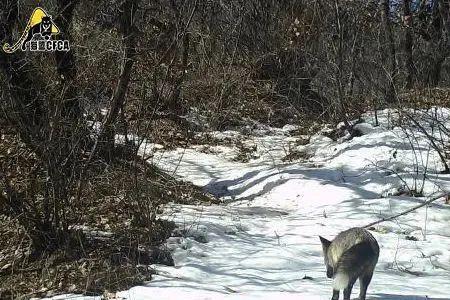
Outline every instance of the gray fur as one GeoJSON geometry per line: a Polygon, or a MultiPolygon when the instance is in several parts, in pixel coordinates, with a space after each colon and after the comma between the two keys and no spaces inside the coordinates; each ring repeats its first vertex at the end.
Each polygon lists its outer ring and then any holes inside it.
{"type": "Polygon", "coordinates": [[[350,299],[351,290],[355,282],[359,277],[360,283],[360,300],[365,300],[367,288],[371,280],[379,255],[379,247],[377,242],[373,236],[367,230],[360,228],[352,228],[338,234],[333,241],[329,241],[320,236],[324,255],[324,260],[327,270],[327,277],[334,279],[333,294],[332,300],[337,300],[339,297],[339,291],[344,289],[344,300],[350,299]]]}

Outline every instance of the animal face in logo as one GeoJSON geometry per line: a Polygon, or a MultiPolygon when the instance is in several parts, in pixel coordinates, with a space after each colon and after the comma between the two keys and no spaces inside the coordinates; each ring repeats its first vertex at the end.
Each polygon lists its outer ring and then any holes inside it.
{"type": "Polygon", "coordinates": [[[10,54],[15,52],[20,49],[23,51],[28,51],[37,52],[70,51],[70,45],[68,40],[58,39],[57,36],[61,33],[58,27],[54,22],[52,17],[41,7],[37,7],[33,11],[22,34],[21,35],[19,40],[13,44],[5,43],[2,48],[3,51],[10,54]]]}
{"type": "Polygon", "coordinates": [[[40,31],[41,35],[48,39],[50,38],[52,30],[52,21],[50,17],[46,16],[44,16],[43,18],[42,16],[42,21],[40,24],[41,26],[40,31]]]}
{"type": "Polygon", "coordinates": [[[26,38],[22,44],[22,50],[26,50],[26,44],[30,41],[31,41],[34,35],[39,34],[47,40],[51,39],[52,31],[52,27],[53,23],[51,17],[47,16],[43,16],[40,23],[37,24],[31,27],[29,30],[26,38]]]}

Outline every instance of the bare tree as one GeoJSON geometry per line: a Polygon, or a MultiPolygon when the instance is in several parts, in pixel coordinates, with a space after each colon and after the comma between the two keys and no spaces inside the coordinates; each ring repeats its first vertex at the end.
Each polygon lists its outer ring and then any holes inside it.
{"type": "Polygon", "coordinates": [[[411,6],[411,0],[404,0],[403,10],[404,14],[404,24],[405,28],[404,41],[404,48],[405,62],[407,71],[406,82],[406,88],[411,88],[413,85],[413,81],[416,75],[413,57],[413,34],[414,20],[412,15],[411,6]]]}
{"type": "Polygon", "coordinates": [[[386,49],[386,56],[389,62],[388,66],[388,70],[386,70],[387,85],[386,90],[386,101],[391,104],[395,99],[396,89],[395,87],[398,70],[397,62],[396,57],[396,49],[394,40],[394,36],[392,28],[392,23],[390,13],[390,4],[389,0],[381,0],[380,3],[380,9],[382,17],[381,21],[383,25],[384,35],[383,48],[386,49]]]}

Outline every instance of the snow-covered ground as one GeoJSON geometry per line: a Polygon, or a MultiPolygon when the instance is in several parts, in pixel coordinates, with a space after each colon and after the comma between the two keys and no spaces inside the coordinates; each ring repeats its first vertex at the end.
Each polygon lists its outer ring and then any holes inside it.
{"type": "MultiPolygon", "coordinates": [[[[335,142],[321,134],[314,135],[308,145],[295,145],[299,138],[290,135],[291,125],[282,129],[260,128],[247,137],[235,132],[215,133],[217,139],[241,140],[247,145],[257,147],[255,157],[246,163],[235,161],[236,148],[224,146],[206,147],[202,146],[166,152],[156,151],[151,161],[169,172],[201,186],[223,199],[224,205],[194,206],[172,205],[166,209],[164,217],[176,221],[183,235],[168,240],[167,246],[173,250],[176,267],[154,266],[158,273],[148,284],[117,293],[114,299],[144,300],[149,299],[237,299],[331,299],[331,280],[326,278],[319,235],[332,239],[340,231],[356,226],[362,226],[420,204],[424,199],[405,196],[392,196],[400,192],[423,187],[426,196],[450,189],[450,176],[438,174],[442,167],[436,154],[419,134],[407,139],[405,131],[397,127],[389,128],[388,111],[382,111],[379,116],[382,126],[372,127],[373,117],[368,113],[364,118],[365,123],[357,125],[365,135],[335,142]],[[307,154],[311,158],[284,163],[281,159],[294,150],[307,154]],[[427,175],[425,179],[422,171],[426,168],[427,175]]],[[[450,207],[441,200],[430,206],[424,207],[390,222],[385,222],[375,226],[372,232],[380,244],[380,258],[368,294],[368,299],[407,300],[418,299],[450,299],[450,207]]],[[[54,299],[83,299],[81,297],[65,295],[54,299]]],[[[357,282],[353,290],[353,298],[357,298],[359,287],[357,282]]],[[[154,151],[153,144],[141,151],[154,151]]]]}

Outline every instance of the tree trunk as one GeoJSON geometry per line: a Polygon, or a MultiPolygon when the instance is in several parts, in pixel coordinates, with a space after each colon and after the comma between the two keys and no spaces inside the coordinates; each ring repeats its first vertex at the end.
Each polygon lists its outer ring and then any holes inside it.
{"type": "Polygon", "coordinates": [[[398,69],[396,59],[396,50],[395,43],[393,35],[392,26],[390,16],[390,7],[389,0],[382,0],[380,3],[380,7],[382,18],[382,23],[384,30],[385,42],[387,50],[387,56],[390,61],[388,69],[387,80],[387,84],[385,92],[385,98],[388,103],[392,103],[396,100],[395,93],[395,86],[396,78],[398,73],[398,69]]]}
{"type": "MultiPolygon", "coordinates": [[[[62,101],[64,101],[62,108],[62,115],[64,118],[77,119],[81,116],[81,109],[78,96],[77,89],[74,84],[77,73],[75,55],[73,47],[69,51],[66,52],[62,51],[56,51],[55,56],[58,74],[60,75],[62,87],[62,101]]],[[[65,40],[71,40],[70,27],[73,17],[74,10],[79,0],[57,0],[59,16],[55,19],[61,31],[59,38],[65,40]]]]}
{"type": "Polygon", "coordinates": [[[406,88],[411,89],[413,85],[416,74],[413,57],[413,29],[414,23],[413,16],[411,10],[411,0],[404,0],[404,24],[405,28],[404,43],[404,52],[405,58],[404,58],[406,70],[406,88]]]}
{"type": "Polygon", "coordinates": [[[126,98],[126,95],[130,79],[136,53],[136,43],[137,31],[134,24],[135,13],[138,5],[138,1],[126,0],[122,5],[121,9],[122,13],[120,21],[120,28],[122,35],[122,40],[124,49],[120,74],[117,86],[111,100],[108,112],[103,122],[103,126],[99,138],[101,145],[99,151],[101,155],[111,161],[113,157],[115,130],[114,126],[118,118],[120,110],[123,109],[126,98]]]}
{"type": "Polygon", "coordinates": [[[336,56],[337,62],[336,78],[338,85],[338,102],[340,114],[340,119],[342,119],[346,128],[350,132],[352,132],[352,128],[348,120],[348,116],[346,107],[345,102],[345,89],[343,81],[344,77],[344,44],[344,34],[341,22],[340,4],[338,0],[335,0],[334,4],[335,8],[335,22],[338,33],[339,38],[337,46],[336,56]]]}
{"type": "Polygon", "coordinates": [[[440,31],[434,34],[435,38],[435,43],[434,47],[433,60],[431,63],[428,81],[429,85],[434,87],[438,85],[440,81],[440,78],[442,65],[446,59],[450,54],[450,46],[449,42],[450,36],[450,5],[448,0],[440,0],[434,5],[437,5],[433,12],[437,28],[432,28],[440,31]]]}

